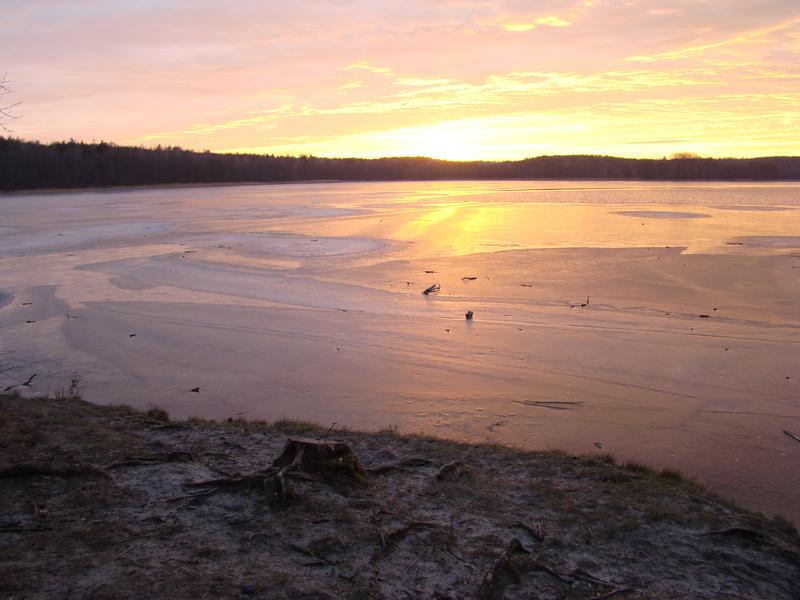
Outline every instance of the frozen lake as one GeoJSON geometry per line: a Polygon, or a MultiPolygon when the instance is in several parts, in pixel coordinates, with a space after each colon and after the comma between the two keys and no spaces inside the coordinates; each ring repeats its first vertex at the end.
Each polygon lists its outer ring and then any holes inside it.
{"type": "Polygon", "coordinates": [[[297,418],[367,429],[384,427],[473,441],[497,441],[531,449],[558,448],[579,452],[609,452],[621,458],[684,471],[753,509],[781,512],[800,522],[800,444],[782,432],[800,433],[800,188],[796,183],[473,182],[334,183],[181,188],[0,196],[0,383],[4,388],[38,373],[28,393],[52,393],[78,374],[84,396],[94,402],[166,407],[173,416],[297,418]],[[442,286],[437,296],[420,293],[434,282],[442,286]]]}

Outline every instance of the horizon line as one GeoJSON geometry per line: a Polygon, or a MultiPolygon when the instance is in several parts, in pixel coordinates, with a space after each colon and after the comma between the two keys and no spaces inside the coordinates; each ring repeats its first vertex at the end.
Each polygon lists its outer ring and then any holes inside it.
{"type": "Polygon", "coordinates": [[[276,154],[188,148],[182,146],[157,144],[153,146],[130,144],[104,140],[96,141],[77,140],[74,138],[42,142],[38,140],[30,140],[7,134],[0,136],[0,140],[6,140],[45,146],[58,144],[107,145],[119,148],[129,148],[153,151],[171,149],[200,154],[212,154],[222,156],[246,156],[288,158],[314,158],[326,160],[357,160],[368,161],[414,159],[435,161],[454,164],[483,163],[493,164],[512,163],[545,158],[591,157],[635,161],[690,160],[735,160],[794,159],[800,158],[800,154],[749,156],[705,156],[690,152],[677,151],[670,156],[654,157],[630,157],[617,155],[580,153],[570,154],[545,154],[505,159],[474,159],[454,160],[422,155],[389,155],[377,157],[341,156],[326,156],[310,154],[276,154]]]}

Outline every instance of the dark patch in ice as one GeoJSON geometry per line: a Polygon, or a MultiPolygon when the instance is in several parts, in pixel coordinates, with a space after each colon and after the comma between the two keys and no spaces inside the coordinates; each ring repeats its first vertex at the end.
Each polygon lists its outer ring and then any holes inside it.
{"type": "Polygon", "coordinates": [[[740,243],[745,246],[751,247],[768,248],[800,248],[800,236],[746,236],[735,238],[728,243],[740,243]]]}
{"type": "Polygon", "coordinates": [[[123,277],[111,277],[108,282],[121,289],[132,290],[144,290],[158,287],[160,285],[141,281],[136,279],[123,277]]]}
{"type": "Polygon", "coordinates": [[[719,210],[738,211],[759,211],[768,212],[779,211],[794,210],[790,207],[778,206],[773,206],[765,205],[767,206],[744,205],[729,205],[727,206],[718,206],[712,207],[719,210]]]}
{"type": "Polygon", "coordinates": [[[14,295],[11,293],[0,291],[0,309],[9,304],[13,301],[14,295]]]}
{"type": "Polygon", "coordinates": [[[641,218],[654,218],[677,219],[709,218],[711,215],[700,213],[673,211],[658,211],[643,210],[639,211],[621,211],[615,212],[612,214],[641,218]]]}

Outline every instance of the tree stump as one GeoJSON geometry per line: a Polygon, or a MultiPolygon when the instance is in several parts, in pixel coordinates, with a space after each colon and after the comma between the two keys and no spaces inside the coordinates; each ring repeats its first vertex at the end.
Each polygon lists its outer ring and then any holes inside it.
{"type": "Polygon", "coordinates": [[[287,443],[282,453],[273,463],[273,467],[278,469],[279,476],[292,470],[300,470],[307,473],[318,475],[329,482],[353,483],[363,485],[369,484],[370,479],[347,444],[339,440],[320,440],[308,438],[290,438],[287,443]]]}

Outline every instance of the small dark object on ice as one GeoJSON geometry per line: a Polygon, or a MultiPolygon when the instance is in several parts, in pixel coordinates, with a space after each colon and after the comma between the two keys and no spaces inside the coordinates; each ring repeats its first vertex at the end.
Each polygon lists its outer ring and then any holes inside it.
{"type": "Polygon", "coordinates": [[[794,439],[799,442],[800,442],[800,436],[795,435],[795,434],[785,430],[784,429],[783,433],[788,436],[794,439]]]}
{"type": "Polygon", "coordinates": [[[589,296],[587,296],[587,300],[583,303],[577,304],[569,304],[569,307],[572,308],[578,307],[584,308],[588,306],[589,306],[590,302],[589,300],[589,296]]]}
{"type": "Polygon", "coordinates": [[[189,390],[192,392],[199,393],[200,391],[200,387],[196,387],[189,390]]]}
{"type": "Polygon", "coordinates": [[[428,274],[432,274],[436,273],[435,271],[431,270],[425,270],[425,273],[428,274]]]}
{"type": "Polygon", "coordinates": [[[473,320],[474,313],[470,310],[468,310],[465,315],[466,320],[473,320]]]}
{"type": "Polygon", "coordinates": [[[65,316],[68,320],[73,319],[78,319],[78,316],[69,314],[70,313],[65,313],[65,316]]]}
{"type": "Polygon", "coordinates": [[[473,281],[477,279],[477,277],[471,276],[466,276],[461,278],[463,282],[464,281],[473,281]]]}
{"type": "Polygon", "coordinates": [[[129,336],[131,338],[136,337],[136,333],[130,333],[129,336]]]}
{"type": "Polygon", "coordinates": [[[699,318],[710,318],[710,315],[706,314],[701,314],[700,313],[699,318]]]}
{"type": "Polygon", "coordinates": [[[440,286],[438,283],[434,283],[422,292],[425,296],[430,294],[439,292],[440,288],[440,286]]]}
{"type": "Polygon", "coordinates": [[[26,320],[27,325],[28,324],[34,323],[37,321],[33,320],[26,320]]]}
{"type": "Polygon", "coordinates": [[[21,305],[23,306],[27,306],[32,305],[32,302],[22,302],[21,305]]]}

